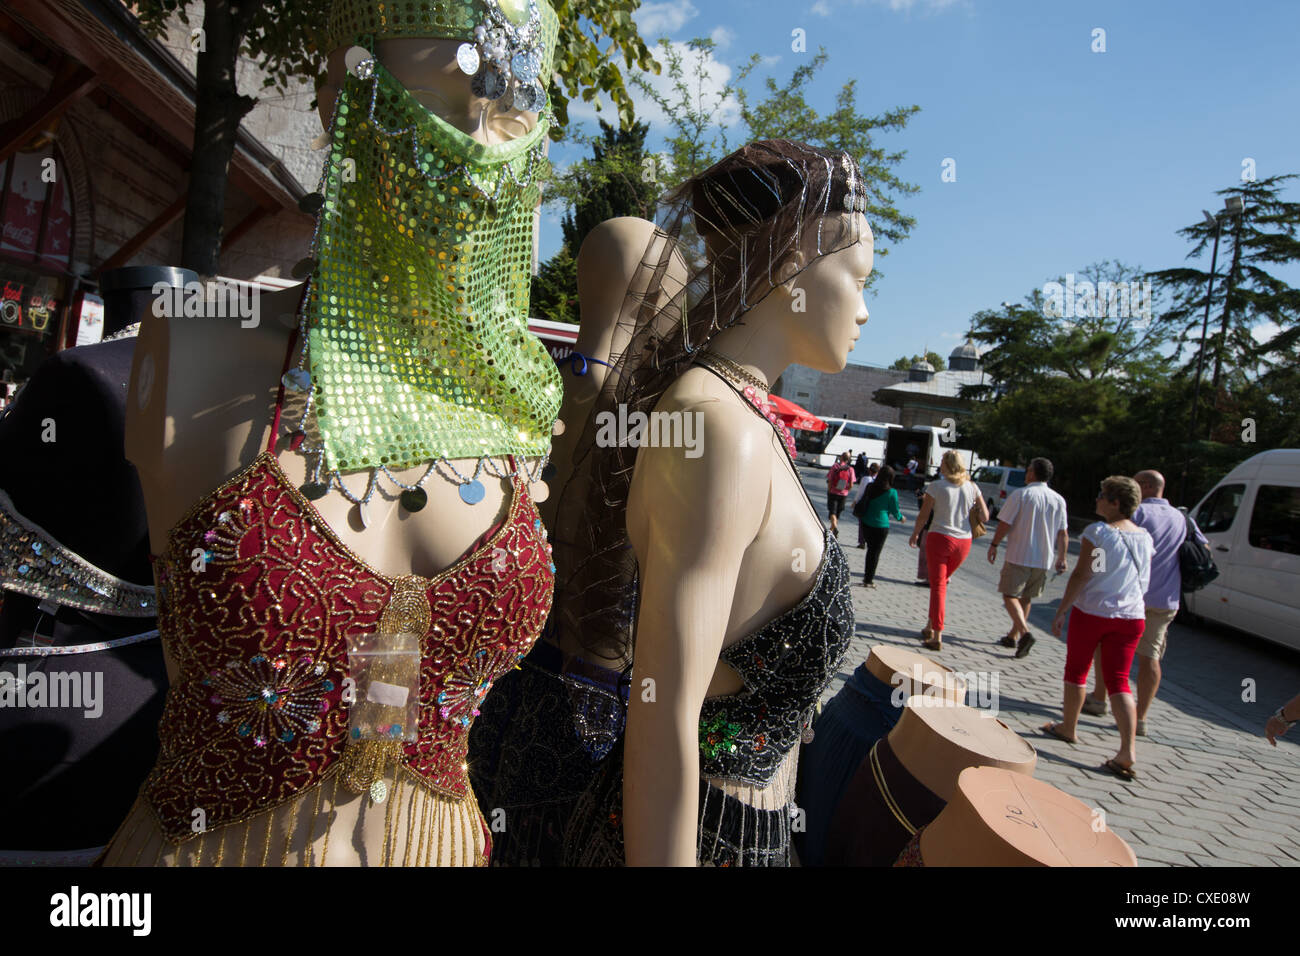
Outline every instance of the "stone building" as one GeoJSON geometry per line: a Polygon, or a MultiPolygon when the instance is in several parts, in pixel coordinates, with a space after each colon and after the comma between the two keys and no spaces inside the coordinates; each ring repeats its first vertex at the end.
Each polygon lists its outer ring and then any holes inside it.
{"type": "Polygon", "coordinates": [[[970,406],[970,401],[959,396],[963,386],[987,384],[987,377],[981,368],[978,348],[969,339],[950,354],[948,370],[938,371],[924,359],[917,361],[905,375],[905,380],[882,387],[873,395],[876,401],[891,408],[897,416],[894,420],[905,426],[924,425],[944,426],[944,419],[957,420],[970,406]]]}
{"type": "Polygon", "coordinates": [[[841,373],[827,374],[799,365],[790,366],[778,381],[774,391],[782,397],[794,402],[822,418],[835,417],[892,424],[899,422],[898,409],[879,402],[875,396],[879,390],[905,380],[908,373],[876,366],[849,364],[841,373]]]}
{"type": "MultiPolygon", "coordinates": [[[[188,29],[176,24],[162,42],[146,36],[121,0],[5,0],[0,10],[0,284],[0,372],[6,382],[21,383],[50,353],[74,344],[96,307],[99,276],[122,265],[178,265],[194,130],[195,78],[188,29]]],[[[306,253],[314,221],[298,209],[296,202],[316,185],[322,159],[308,147],[322,127],[308,106],[314,91],[298,87],[287,96],[267,96],[260,72],[246,62],[239,70],[240,92],[261,97],[262,103],[243,121],[230,167],[220,271],[226,277],[286,286],[292,265],[306,253]]],[[[191,22],[202,23],[202,2],[190,3],[191,22]]]]}

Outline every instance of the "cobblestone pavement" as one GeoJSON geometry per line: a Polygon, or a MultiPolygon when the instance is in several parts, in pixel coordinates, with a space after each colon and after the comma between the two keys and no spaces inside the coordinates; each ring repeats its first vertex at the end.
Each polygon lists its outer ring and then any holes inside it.
{"type": "MultiPolygon", "coordinates": [[[[1065,641],[1049,633],[1068,575],[1050,580],[1029,618],[1037,643],[1023,660],[997,643],[1011,625],[995,587],[1000,569],[987,563],[987,536],[979,541],[949,584],[943,651],[924,652],[917,634],[927,621],[928,589],[914,585],[917,552],[906,545],[917,511],[911,492],[899,496],[907,521],[892,526],[876,575],[877,589],[860,587],[865,552],[857,549],[857,521],[846,513],[839,535],[853,569],[857,635],[843,669],[824,696],[833,697],[874,644],[894,644],[924,653],[959,672],[985,672],[998,678],[999,717],[1039,752],[1035,776],[1106,812],[1107,823],[1133,847],[1141,865],[1227,866],[1300,865],[1300,727],[1272,747],[1261,733],[1268,714],[1300,690],[1300,654],[1222,628],[1175,623],[1171,626],[1162,682],[1147,720],[1149,736],[1137,738],[1138,778],[1130,784],[1097,769],[1119,746],[1113,718],[1081,715],[1077,746],[1040,734],[1041,724],[1061,717],[1065,641]],[[1256,701],[1243,700],[1246,679],[1254,681],[1256,701]]],[[[806,489],[825,515],[825,470],[800,468],[806,489]]],[[[1071,568],[1079,544],[1071,540],[1071,568]]],[[[1130,682],[1136,687],[1136,661],[1130,682]]]]}

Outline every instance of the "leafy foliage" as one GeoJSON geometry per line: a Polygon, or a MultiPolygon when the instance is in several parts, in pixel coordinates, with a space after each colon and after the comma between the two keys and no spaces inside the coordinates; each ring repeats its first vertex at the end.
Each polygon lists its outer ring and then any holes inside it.
{"type": "Polygon", "coordinates": [[[892,369],[906,371],[919,361],[923,359],[931,364],[936,371],[942,371],[946,369],[946,363],[942,356],[933,351],[928,351],[923,355],[914,355],[910,357],[901,357],[888,367],[892,369]]]}

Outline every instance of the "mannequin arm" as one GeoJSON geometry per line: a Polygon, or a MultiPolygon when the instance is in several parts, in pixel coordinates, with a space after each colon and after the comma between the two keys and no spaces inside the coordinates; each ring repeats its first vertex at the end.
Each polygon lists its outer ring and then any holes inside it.
{"type": "Polygon", "coordinates": [[[767,512],[770,484],[771,432],[744,409],[707,403],[704,422],[707,454],[697,459],[687,459],[679,448],[642,448],[639,454],[629,508],[629,525],[642,577],[632,688],[626,727],[623,819],[628,865],[695,865],[699,787],[699,713],[717,665],[728,626],[735,589],[745,551],[757,535],[767,512]]]}

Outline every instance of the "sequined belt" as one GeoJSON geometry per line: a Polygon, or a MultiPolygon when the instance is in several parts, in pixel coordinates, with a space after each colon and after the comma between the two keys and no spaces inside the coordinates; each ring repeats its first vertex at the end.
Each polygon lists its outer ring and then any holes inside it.
{"type": "Polygon", "coordinates": [[[101,642],[74,645],[52,646],[33,646],[6,648],[0,648],[0,658],[34,656],[39,657],[72,655],[90,653],[119,648],[158,639],[159,631],[155,629],[143,633],[101,642]]]}
{"type": "Polygon", "coordinates": [[[93,565],[62,544],[42,528],[24,518],[17,510],[7,493],[0,489],[0,587],[43,600],[50,600],[80,610],[120,617],[154,617],[156,613],[154,588],[125,581],[93,565]]]}

